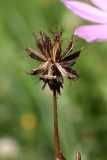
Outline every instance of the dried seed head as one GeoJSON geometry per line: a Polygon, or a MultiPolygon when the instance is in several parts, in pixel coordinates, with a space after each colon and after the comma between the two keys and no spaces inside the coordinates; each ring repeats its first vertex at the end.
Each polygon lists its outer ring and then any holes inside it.
{"type": "Polygon", "coordinates": [[[30,47],[29,47],[25,50],[27,51],[29,56],[34,59],[40,62],[42,62],[41,63],[38,68],[36,68],[32,69],[30,73],[27,74],[38,76],[40,80],[42,80],[44,84],[42,88],[43,89],[45,88],[46,84],[48,84],[51,90],[55,90],[56,91],[60,94],[60,88],[63,88],[64,78],[65,77],[71,80],[73,80],[79,76],[79,74],[75,71],[72,68],[76,61],[76,58],[79,57],[81,50],[81,49],[78,51],[71,54],[71,53],[73,49],[73,39],[70,40],[64,52],[63,53],[61,48],[62,42],[62,31],[57,31],[53,34],[54,36],[52,40],[47,36],[44,32],[40,31],[40,39],[37,39],[33,32],[33,35],[35,39],[35,43],[39,50],[39,51],[40,52],[36,51],[30,47]]]}

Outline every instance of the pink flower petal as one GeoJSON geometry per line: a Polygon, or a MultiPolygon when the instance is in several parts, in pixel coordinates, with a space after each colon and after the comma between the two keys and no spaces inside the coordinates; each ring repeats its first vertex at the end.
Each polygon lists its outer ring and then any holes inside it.
{"type": "Polygon", "coordinates": [[[81,26],[75,30],[74,34],[84,39],[88,42],[99,41],[106,41],[107,39],[107,25],[88,25],[84,26],[81,26]]]}
{"type": "Polygon", "coordinates": [[[95,5],[103,10],[107,11],[107,0],[91,0],[95,5]]]}
{"type": "Polygon", "coordinates": [[[101,10],[94,7],[83,2],[71,1],[65,0],[61,1],[63,2],[66,7],[67,7],[76,14],[81,17],[87,20],[92,21],[98,23],[107,23],[107,14],[104,13],[106,12],[101,11],[101,10]]]}

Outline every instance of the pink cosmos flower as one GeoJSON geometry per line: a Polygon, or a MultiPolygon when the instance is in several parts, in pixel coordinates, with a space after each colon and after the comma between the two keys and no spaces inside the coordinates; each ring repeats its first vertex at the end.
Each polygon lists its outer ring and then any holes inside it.
{"type": "Polygon", "coordinates": [[[95,5],[91,5],[84,2],[81,2],[73,0],[62,0],[62,1],[67,8],[68,8],[74,13],[84,19],[95,23],[91,25],[86,25],[78,27],[75,31],[74,34],[84,39],[88,42],[97,41],[106,41],[107,39],[107,0],[91,0],[91,2],[95,5]]]}

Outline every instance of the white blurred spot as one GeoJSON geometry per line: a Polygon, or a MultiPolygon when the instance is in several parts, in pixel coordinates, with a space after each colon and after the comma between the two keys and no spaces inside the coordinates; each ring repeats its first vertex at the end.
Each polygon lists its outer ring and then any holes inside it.
{"type": "Polygon", "coordinates": [[[14,159],[12,158],[17,158],[18,154],[19,156],[20,151],[20,147],[17,141],[11,138],[7,137],[3,138],[0,138],[0,157],[3,158],[8,158],[12,159],[10,158],[14,159]]]}

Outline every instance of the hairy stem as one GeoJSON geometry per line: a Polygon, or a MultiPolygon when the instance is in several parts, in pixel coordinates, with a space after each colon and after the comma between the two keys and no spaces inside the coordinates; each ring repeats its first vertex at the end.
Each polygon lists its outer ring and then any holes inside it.
{"type": "Polygon", "coordinates": [[[55,144],[56,156],[56,160],[60,160],[60,149],[59,138],[58,127],[58,123],[57,110],[57,103],[56,90],[54,90],[53,93],[53,97],[54,111],[54,138],[55,144]]]}

